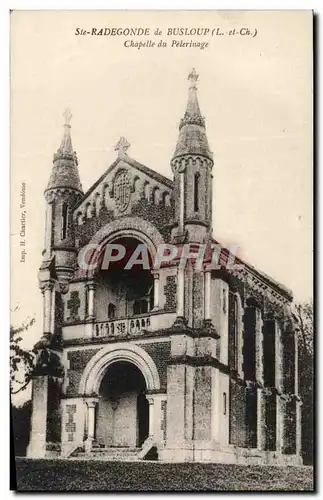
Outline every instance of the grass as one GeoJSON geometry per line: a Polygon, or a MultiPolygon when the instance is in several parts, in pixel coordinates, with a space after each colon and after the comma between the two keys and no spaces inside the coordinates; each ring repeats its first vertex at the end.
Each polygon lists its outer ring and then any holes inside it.
{"type": "Polygon", "coordinates": [[[239,465],[188,463],[178,464],[147,462],[120,462],[65,460],[36,460],[16,458],[16,466],[18,491],[83,491],[87,490],[98,491],[268,491],[313,491],[313,467],[304,467],[245,466],[239,465]]]}

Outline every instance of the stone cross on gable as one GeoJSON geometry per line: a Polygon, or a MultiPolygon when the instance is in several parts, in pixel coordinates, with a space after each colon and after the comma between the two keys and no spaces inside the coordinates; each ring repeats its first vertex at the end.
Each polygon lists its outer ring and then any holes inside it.
{"type": "Polygon", "coordinates": [[[122,157],[126,155],[127,155],[127,151],[130,146],[130,144],[125,137],[121,137],[115,147],[115,151],[119,152],[118,153],[118,157],[122,157]]]}
{"type": "Polygon", "coordinates": [[[70,317],[71,319],[75,319],[78,315],[78,313],[80,305],[79,292],[77,291],[72,291],[70,295],[70,298],[67,302],[67,308],[69,309],[70,313],[70,317]]]}

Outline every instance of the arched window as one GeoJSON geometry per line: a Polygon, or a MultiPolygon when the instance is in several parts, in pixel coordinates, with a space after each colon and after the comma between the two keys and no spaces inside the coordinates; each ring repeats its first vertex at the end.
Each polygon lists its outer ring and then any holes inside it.
{"type": "Polygon", "coordinates": [[[170,194],[168,192],[164,192],[163,195],[163,205],[166,206],[170,206],[170,194]]]}
{"type": "Polygon", "coordinates": [[[223,415],[226,415],[227,413],[227,393],[225,392],[223,392],[223,415]]]}
{"type": "Polygon", "coordinates": [[[136,300],[133,305],[133,314],[136,315],[140,314],[141,312],[141,305],[139,300],[136,300]]]}
{"type": "Polygon", "coordinates": [[[82,212],[78,212],[77,215],[77,223],[79,226],[83,224],[83,216],[82,212]]]}
{"type": "Polygon", "coordinates": [[[194,175],[194,212],[198,212],[199,208],[199,179],[200,175],[197,171],[194,175]]]}
{"type": "Polygon", "coordinates": [[[229,294],[229,302],[228,306],[229,320],[229,343],[228,347],[229,351],[229,364],[232,369],[236,370],[239,375],[242,376],[242,372],[243,354],[242,350],[243,348],[243,335],[242,312],[242,305],[240,295],[236,292],[234,293],[230,291],[229,294]]]}
{"type": "Polygon", "coordinates": [[[152,286],[149,291],[149,309],[152,310],[154,306],[154,286],[152,286]]]}
{"type": "Polygon", "coordinates": [[[133,192],[135,192],[139,191],[140,180],[141,179],[137,176],[134,177],[133,186],[133,192]]]}
{"type": "Polygon", "coordinates": [[[62,206],[62,215],[61,220],[62,218],[61,233],[61,239],[65,239],[67,235],[68,216],[68,207],[67,203],[64,202],[62,206]]]}
{"type": "Polygon", "coordinates": [[[153,203],[157,205],[159,204],[159,201],[160,191],[158,187],[155,187],[153,191],[153,203]]]}
{"type": "Polygon", "coordinates": [[[86,208],[86,216],[88,219],[92,217],[92,205],[89,203],[86,208]]]}
{"type": "Polygon", "coordinates": [[[146,200],[149,200],[150,198],[150,186],[149,182],[145,182],[144,187],[144,196],[146,200]]]}
{"type": "Polygon", "coordinates": [[[223,313],[226,314],[227,312],[227,293],[226,288],[223,288],[222,295],[222,305],[223,313]]]}
{"type": "Polygon", "coordinates": [[[148,302],[146,299],[142,299],[140,300],[136,300],[133,304],[133,314],[135,315],[144,314],[148,312],[148,302]]]}
{"type": "Polygon", "coordinates": [[[108,308],[108,318],[110,319],[114,319],[115,317],[116,310],[116,306],[112,303],[109,303],[108,308]]]}
{"type": "Polygon", "coordinates": [[[141,314],[147,313],[148,311],[148,304],[147,300],[143,299],[141,301],[141,314]]]}
{"type": "Polygon", "coordinates": [[[110,196],[109,191],[109,187],[106,183],[103,188],[103,205],[108,208],[110,196]]]}
{"type": "Polygon", "coordinates": [[[100,211],[101,207],[101,195],[100,193],[96,193],[95,196],[95,214],[98,215],[100,211]]]}

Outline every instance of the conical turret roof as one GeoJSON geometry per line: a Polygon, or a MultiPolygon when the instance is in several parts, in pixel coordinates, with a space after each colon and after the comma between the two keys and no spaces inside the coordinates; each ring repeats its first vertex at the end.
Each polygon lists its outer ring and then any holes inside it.
{"type": "Polygon", "coordinates": [[[60,146],[55,154],[54,154],[52,171],[48,185],[46,190],[62,187],[74,189],[83,193],[78,170],[78,160],[76,154],[73,150],[71,135],[71,127],[70,123],[72,116],[71,111],[66,110],[64,114],[65,121],[64,126],[64,132],[60,146]]]}
{"type": "Polygon", "coordinates": [[[188,77],[190,83],[189,88],[189,93],[186,110],[183,118],[181,119],[179,129],[180,131],[178,140],[173,157],[173,159],[179,156],[191,154],[198,154],[212,159],[212,154],[209,147],[206,135],[205,121],[201,114],[197,96],[197,88],[196,84],[198,77],[194,67],[188,77]]]}

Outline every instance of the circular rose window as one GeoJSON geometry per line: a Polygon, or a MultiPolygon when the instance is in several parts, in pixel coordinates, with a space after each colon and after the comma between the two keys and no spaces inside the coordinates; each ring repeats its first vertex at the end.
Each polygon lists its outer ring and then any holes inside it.
{"type": "Polygon", "coordinates": [[[118,210],[122,212],[126,210],[129,204],[131,193],[130,179],[126,171],[120,171],[116,176],[114,182],[114,197],[116,205],[118,210]]]}

